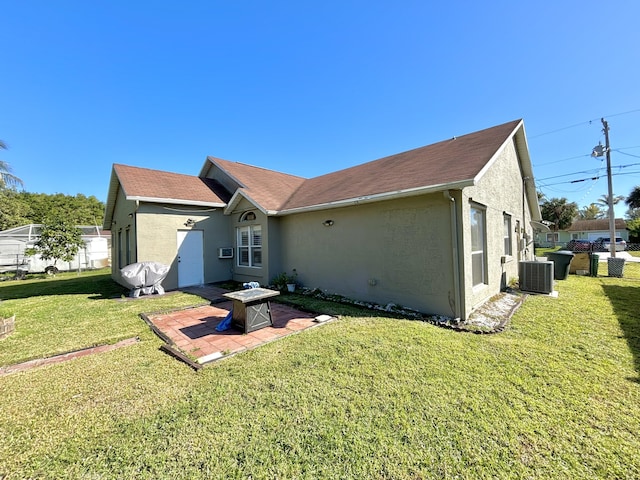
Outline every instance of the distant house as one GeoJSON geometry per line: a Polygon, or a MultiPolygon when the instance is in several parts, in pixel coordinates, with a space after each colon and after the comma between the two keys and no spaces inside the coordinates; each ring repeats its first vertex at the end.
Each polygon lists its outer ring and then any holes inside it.
{"type": "MultiPolygon", "coordinates": [[[[609,219],[593,219],[591,220],[577,220],[573,222],[571,226],[567,229],[556,233],[556,243],[563,244],[575,239],[581,239],[588,240],[592,242],[601,237],[610,238],[609,223],[609,219]]],[[[622,219],[615,219],[615,237],[621,237],[624,241],[629,241],[629,233],[626,227],[626,222],[622,219]]],[[[547,243],[552,243],[554,233],[550,232],[545,234],[547,243]]]]}
{"type": "MultiPolygon", "coordinates": [[[[18,268],[32,272],[45,272],[48,267],[52,267],[54,262],[42,259],[39,254],[32,256],[25,255],[25,250],[32,247],[40,237],[42,224],[29,224],[0,231],[0,271],[9,271],[18,268]]],[[[70,262],[57,261],[55,266],[59,271],[101,268],[108,267],[111,250],[111,232],[105,231],[99,226],[77,226],[82,232],[82,239],[86,244],[70,262]]]]}
{"type": "Polygon", "coordinates": [[[300,284],[353,298],[385,305],[392,303],[429,313],[465,319],[475,307],[500,291],[518,272],[518,261],[533,258],[531,221],[541,220],[523,122],[519,120],[310,179],[208,156],[198,177],[115,164],[112,171],[103,228],[112,230],[113,279],[120,281],[120,268],[138,261],[157,261],[171,266],[164,287],[170,289],[231,279],[268,284],[277,273],[297,271],[300,284]]]}

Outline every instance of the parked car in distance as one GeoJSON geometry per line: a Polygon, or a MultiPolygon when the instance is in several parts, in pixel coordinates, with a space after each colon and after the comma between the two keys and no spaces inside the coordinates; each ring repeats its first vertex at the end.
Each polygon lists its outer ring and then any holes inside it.
{"type": "Polygon", "coordinates": [[[577,239],[573,239],[566,244],[566,249],[575,252],[580,252],[591,251],[592,247],[591,242],[587,240],[577,239]]]}
{"type": "MultiPolygon", "coordinates": [[[[594,250],[603,251],[610,251],[611,242],[609,237],[600,237],[594,241],[594,250]]],[[[627,247],[626,241],[620,237],[616,237],[615,242],[615,251],[626,251],[627,247]]]]}

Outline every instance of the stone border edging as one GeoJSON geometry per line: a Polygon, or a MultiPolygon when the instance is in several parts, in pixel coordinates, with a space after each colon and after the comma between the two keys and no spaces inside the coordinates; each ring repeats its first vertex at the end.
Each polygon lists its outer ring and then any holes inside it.
{"type": "Polygon", "coordinates": [[[112,344],[96,346],[61,354],[51,357],[36,359],[9,366],[0,367],[0,377],[8,374],[20,372],[43,366],[55,364],[82,357],[98,353],[102,353],[114,350],[123,347],[132,345],[140,342],[139,337],[134,337],[112,344]]]}

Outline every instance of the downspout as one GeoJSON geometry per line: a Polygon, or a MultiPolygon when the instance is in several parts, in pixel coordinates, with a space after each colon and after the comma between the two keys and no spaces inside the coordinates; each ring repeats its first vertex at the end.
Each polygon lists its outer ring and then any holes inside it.
{"type": "MultiPolygon", "coordinates": [[[[522,238],[524,241],[524,248],[522,252],[523,256],[522,258],[527,259],[527,248],[526,227],[525,206],[526,186],[526,182],[528,177],[523,177],[522,186],[522,230],[523,230],[522,234],[522,238]]],[[[520,245],[517,246],[520,248],[520,245]]]]}
{"type": "Polygon", "coordinates": [[[135,202],[136,206],[134,211],[132,220],[133,226],[133,230],[135,250],[135,261],[137,262],[139,261],[138,252],[138,243],[137,220],[137,214],[139,207],[139,200],[136,199],[135,202]]]}
{"type": "Polygon", "coordinates": [[[453,281],[454,299],[454,306],[453,311],[455,318],[460,319],[462,315],[461,313],[462,307],[460,281],[460,261],[458,247],[459,243],[458,226],[458,218],[456,204],[454,197],[451,196],[449,190],[445,190],[443,193],[446,199],[450,200],[450,216],[452,244],[453,281]]]}
{"type": "MultiPolygon", "coordinates": [[[[528,239],[526,231],[526,214],[525,210],[526,202],[526,183],[529,177],[524,176],[522,182],[522,237],[521,237],[524,245],[522,249],[522,259],[527,261],[528,253],[528,245],[529,247],[528,239]]],[[[518,245],[518,250],[522,246],[518,245]]]]}

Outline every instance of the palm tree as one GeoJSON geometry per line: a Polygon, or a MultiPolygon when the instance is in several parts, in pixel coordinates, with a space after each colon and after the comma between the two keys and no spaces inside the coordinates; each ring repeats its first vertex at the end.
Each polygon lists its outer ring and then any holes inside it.
{"type": "MultiPolygon", "coordinates": [[[[7,162],[0,160],[0,189],[8,187],[13,187],[22,186],[23,184],[22,180],[11,173],[11,167],[7,162]]],[[[7,149],[6,144],[0,140],[0,149],[7,149]]]]}
{"type": "Polygon", "coordinates": [[[626,203],[631,209],[635,209],[640,208],[640,186],[636,186],[632,191],[628,197],[626,199],[626,203]]]}
{"type": "MultiPolygon", "coordinates": [[[[602,194],[597,201],[597,204],[605,208],[605,213],[604,218],[609,218],[608,203],[609,199],[609,195],[605,194],[602,194]]],[[[625,197],[621,195],[613,195],[613,204],[614,206],[625,199],[625,197]]]]}
{"type": "Polygon", "coordinates": [[[606,217],[606,213],[599,205],[595,203],[591,203],[590,205],[582,208],[578,213],[578,218],[582,220],[588,220],[604,218],[606,217]]]}
{"type": "MultiPolygon", "coordinates": [[[[599,197],[599,198],[596,203],[601,206],[606,207],[608,206],[609,195],[605,194],[604,194],[599,197]]],[[[613,195],[613,205],[617,205],[621,201],[625,200],[625,197],[621,195],[613,195]]]]}

